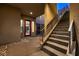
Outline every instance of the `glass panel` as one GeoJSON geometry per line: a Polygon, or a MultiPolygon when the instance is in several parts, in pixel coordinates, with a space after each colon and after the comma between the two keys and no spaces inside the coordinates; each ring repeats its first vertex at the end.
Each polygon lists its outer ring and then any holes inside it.
{"type": "Polygon", "coordinates": [[[26,35],[30,35],[30,21],[26,21],[26,35]]]}
{"type": "Polygon", "coordinates": [[[32,32],[34,32],[34,21],[32,21],[32,32]]]}
{"type": "Polygon", "coordinates": [[[23,20],[21,18],[20,23],[20,31],[22,34],[23,30],[23,20]]]}

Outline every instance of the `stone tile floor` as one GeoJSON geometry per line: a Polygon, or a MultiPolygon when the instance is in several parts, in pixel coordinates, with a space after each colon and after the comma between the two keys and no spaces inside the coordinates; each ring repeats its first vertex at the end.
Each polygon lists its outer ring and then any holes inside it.
{"type": "Polygon", "coordinates": [[[7,54],[7,45],[2,45],[4,46],[0,46],[0,56],[6,56],[7,54]]]}
{"type": "Polygon", "coordinates": [[[0,56],[29,56],[34,53],[40,51],[39,46],[40,48],[40,38],[42,37],[25,37],[27,38],[23,38],[21,41],[12,43],[10,44],[0,46],[0,56]]]}

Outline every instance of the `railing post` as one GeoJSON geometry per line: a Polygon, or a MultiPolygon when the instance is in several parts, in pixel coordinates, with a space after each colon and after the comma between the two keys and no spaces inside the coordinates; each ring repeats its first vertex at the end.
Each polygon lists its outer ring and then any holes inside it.
{"type": "Polygon", "coordinates": [[[69,52],[71,55],[72,51],[72,31],[73,30],[69,31],[69,37],[70,35],[69,44],[69,52]]]}

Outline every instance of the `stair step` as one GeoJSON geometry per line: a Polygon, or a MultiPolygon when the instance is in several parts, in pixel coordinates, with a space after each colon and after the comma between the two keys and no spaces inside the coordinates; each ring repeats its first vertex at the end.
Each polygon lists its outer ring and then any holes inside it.
{"type": "Polygon", "coordinates": [[[63,45],[61,45],[57,43],[49,41],[47,41],[47,43],[52,45],[57,46],[63,49],[67,50],[67,47],[63,45]]]}
{"type": "Polygon", "coordinates": [[[69,35],[69,32],[67,31],[53,31],[52,33],[56,34],[65,35],[69,35]]]}
{"type": "Polygon", "coordinates": [[[51,36],[58,36],[70,38],[69,37],[68,35],[63,35],[55,34],[51,34],[51,36]]]}
{"type": "Polygon", "coordinates": [[[68,25],[69,23],[67,21],[63,21],[59,23],[60,25],[65,24],[63,25],[68,25]]]}
{"type": "Polygon", "coordinates": [[[68,46],[68,43],[57,40],[51,39],[47,40],[53,42],[54,42],[61,45],[68,46]]]}
{"type": "Polygon", "coordinates": [[[68,25],[64,25],[64,24],[61,25],[57,24],[59,25],[55,28],[68,28],[69,26],[68,25]]]}
{"type": "Polygon", "coordinates": [[[57,28],[53,31],[68,31],[68,29],[60,28],[62,29],[59,28],[57,28]]]}
{"type": "Polygon", "coordinates": [[[40,49],[49,55],[52,56],[57,56],[57,55],[48,50],[44,48],[40,49]]]}
{"type": "Polygon", "coordinates": [[[50,56],[48,54],[43,51],[39,51],[39,52],[34,53],[30,56],[50,56]]]}
{"type": "Polygon", "coordinates": [[[57,46],[46,43],[45,45],[57,50],[65,54],[67,53],[67,50],[61,48],[57,46]]]}
{"type": "Polygon", "coordinates": [[[58,27],[56,28],[55,29],[55,30],[59,29],[60,30],[68,30],[68,28],[58,27]]]}
{"type": "Polygon", "coordinates": [[[63,42],[69,43],[69,41],[56,38],[50,37],[48,38],[51,39],[63,42]]]}
{"type": "Polygon", "coordinates": [[[65,28],[69,28],[69,26],[64,26],[58,25],[57,27],[63,28],[61,27],[65,28]]]}
{"type": "Polygon", "coordinates": [[[69,23],[67,22],[61,22],[58,24],[63,25],[61,24],[69,25],[69,23]]]}
{"type": "Polygon", "coordinates": [[[63,23],[59,23],[58,26],[68,26],[69,24],[64,23],[63,25],[63,23]]]}
{"type": "Polygon", "coordinates": [[[62,29],[67,30],[69,29],[66,27],[62,28],[64,27],[56,27],[55,30],[59,29],[60,30],[64,30],[62,29]]]}
{"type": "Polygon", "coordinates": [[[69,38],[67,37],[55,36],[49,36],[52,37],[57,38],[63,40],[69,41],[69,38]]]}
{"type": "Polygon", "coordinates": [[[46,46],[42,47],[44,48],[55,54],[59,56],[65,56],[65,54],[54,49],[50,47],[46,46]]]}

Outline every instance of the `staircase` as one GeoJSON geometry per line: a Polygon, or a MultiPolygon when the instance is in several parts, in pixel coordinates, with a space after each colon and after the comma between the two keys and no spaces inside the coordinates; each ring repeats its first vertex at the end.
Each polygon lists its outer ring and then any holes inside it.
{"type": "Polygon", "coordinates": [[[63,16],[61,20],[56,27],[52,32],[46,41],[43,45],[41,49],[43,52],[51,56],[66,56],[68,51],[69,38],[69,34],[68,30],[69,26],[69,11],[67,11],[63,16]]]}

